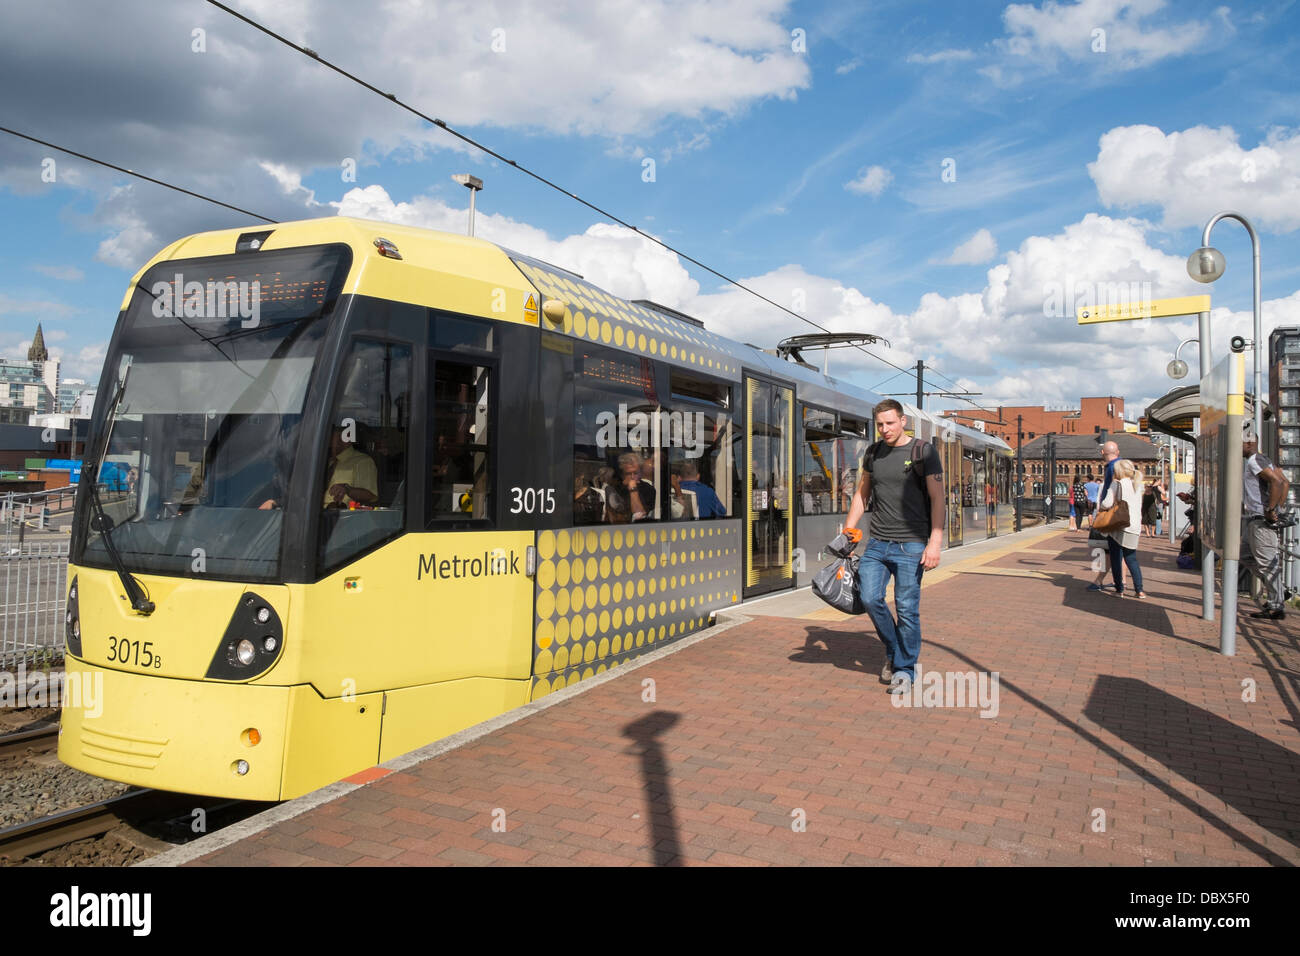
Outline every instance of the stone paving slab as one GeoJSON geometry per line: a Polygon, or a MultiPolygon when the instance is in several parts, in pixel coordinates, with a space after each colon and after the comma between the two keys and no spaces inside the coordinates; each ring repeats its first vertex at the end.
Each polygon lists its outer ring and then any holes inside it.
{"type": "Polygon", "coordinates": [[[1292,865],[1300,863],[1300,667],[1294,623],[1240,619],[1237,657],[1218,655],[1218,624],[1199,619],[1199,578],[1176,567],[1169,542],[1144,539],[1140,550],[1148,601],[1085,591],[1092,576],[1087,535],[1057,533],[987,554],[977,563],[947,562],[950,574],[924,587],[921,689],[900,708],[877,680],[884,653],[865,618],[755,617],[425,760],[392,772],[378,770],[277,809],[280,822],[193,861],[193,865],[1017,865],[1292,865]],[[967,672],[991,694],[997,672],[996,698],[957,700],[967,672]],[[924,673],[943,674],[950,697],[942,699],[924,673]]]}

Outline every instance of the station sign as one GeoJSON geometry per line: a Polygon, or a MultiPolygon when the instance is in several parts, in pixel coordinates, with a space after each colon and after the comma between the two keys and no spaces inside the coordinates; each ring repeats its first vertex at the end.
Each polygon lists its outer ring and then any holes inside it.
{"type": "Polygon", "coordinates": [[[1155,300],[1087,305],[1079,307],[1076,311],[1078,325],[1118,321],[1188,315],[1210,311],[1210,298],[1208,294],[1155,300]]]}

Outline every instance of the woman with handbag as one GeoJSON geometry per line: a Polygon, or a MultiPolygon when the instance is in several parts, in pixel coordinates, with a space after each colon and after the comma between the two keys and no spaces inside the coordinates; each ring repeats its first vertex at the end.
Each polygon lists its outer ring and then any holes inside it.
{"type": "MultiPolygon", "coordinates": [[[[1100,502],[1094,526],[1107,533],[1111,568],[1116,596],[1123,596],[1122,567],[1127,566],[1133,587],[1133,595],[1138,598],[1145,598],[1141,571],[1137,558],[1137,548],[1142,532],[1142,478],[1131,461],[1122,459],[1115,463],[1111,487],[1100,502]]],[[[1089,587],[1098,590],[1107,590],[1101,587],[1089,587]]]]}

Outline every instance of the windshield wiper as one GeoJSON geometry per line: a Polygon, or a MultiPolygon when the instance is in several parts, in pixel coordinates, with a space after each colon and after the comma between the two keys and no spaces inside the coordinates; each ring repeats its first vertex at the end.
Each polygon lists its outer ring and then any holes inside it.
{"type": "Polygon", "coordinates": [[[90,480],[90,499],[95,515],[91,522],[91,528],[99,532],[110,560],[120,579],[132,608],[142,615],[150,615],[155,609],[155,603],[149,600],[140,584],[127,569],[112,539],[113,521],[106,513],[99,497],[97,475],[92,473],[90,480]]]}
{"type": "Polygon", "coordinates": [[[113,521],[105,512],[98,491],[99,466],[106,457],[118,410],[124,396],[131,367],[128,364],[108,411],[106,433],[98,459],[87,462],[88,467],[83,467],[83,474],[89,481],[90,502],[95,512],[90,524],[92,529],[99,532],[112,566],[118,575],[133,609],[143,615],[151,615],[155,609],[155,603],[150,601],[141,585],[127,569],[112,539],[113,521]]]}

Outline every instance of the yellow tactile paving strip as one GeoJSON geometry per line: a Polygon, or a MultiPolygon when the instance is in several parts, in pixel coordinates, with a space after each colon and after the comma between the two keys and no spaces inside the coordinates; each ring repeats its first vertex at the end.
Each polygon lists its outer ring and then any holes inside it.
{"type": "MultiPolygon", "coordinates": [[[[1059,554],[1061,549],[1034,549],[1024,547],[1021,539],[966,558],[953,561],[942,561],[939,568],[925,573],[922,580],[922,589],[942,582],[957,574],[970,573],[1044,578],[1048,576],[1044,572],[1005,568],[993,569],[984,566],[1012,554],[1059,554]]],[[[845,614],[831,607],[825,608],[803,615],[802,619],[839,622],[851,619],[853,615],[845,614]]],[[[1061,528],[1043,529],[1042,537],[1061,533],[1061,528]]],[[[886,600],[893,601],[893,587],[891,582],[886,591],[886,600]]],[[[945,552],[943,557],[947,559],[952,552],[945,552]]]]}

